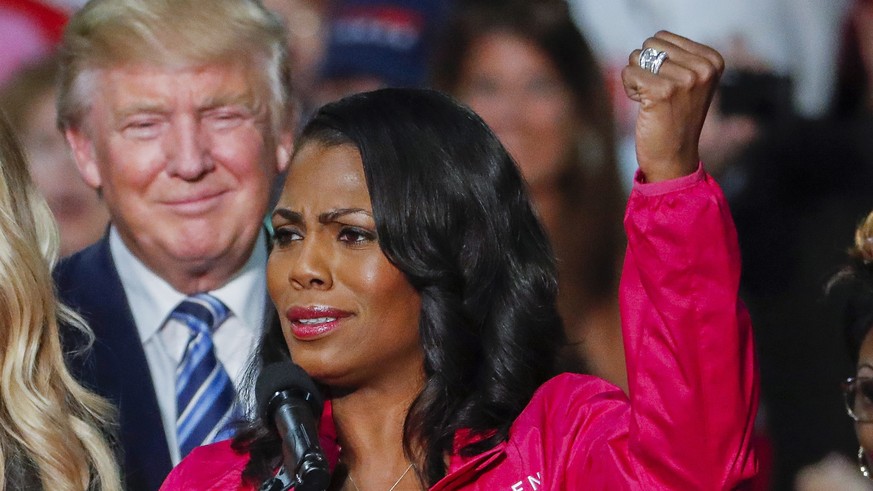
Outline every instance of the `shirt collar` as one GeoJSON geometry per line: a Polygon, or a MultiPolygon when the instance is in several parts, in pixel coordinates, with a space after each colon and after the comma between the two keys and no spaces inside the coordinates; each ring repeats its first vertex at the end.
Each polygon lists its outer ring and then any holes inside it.
{"type": "MultiPolygon", "coordinates": [[[[187,295],[178,291],[151,270],[130,251],[121,239],[116,227],[111,226],[109,236],[110,251],[120,278],[138,330],[141,342],[145,343],[159,331],[172,311],[187,295]]],[[[240,319],[246,328],[259,330],[264,320],[264,307],[266,300],[266,276],[265,269],[267,254],[265,233],[259,235],[251,255],[245,264],[229,281],[219,288],[209,292],[219,299],[240,319]]]]}
{"type": "Polygon", "coordinates": [[[264,307],[267,300],[266,291],[266,274],[265,270],[267,259],[266,233],[260,233],[251,255],[243,267],[223,286],[210,292],[224,303],[247,327],[259,332],[264,320],[264,307]]]}

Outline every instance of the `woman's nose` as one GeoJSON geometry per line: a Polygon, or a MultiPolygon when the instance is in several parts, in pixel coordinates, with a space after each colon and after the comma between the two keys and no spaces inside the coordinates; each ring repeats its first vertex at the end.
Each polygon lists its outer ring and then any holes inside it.
{"type": "Polygon", "coordinates": [[[329,247],[319,242],[316,237],[306,237],[301,241],[289,271],[289,279],[293,287],[299,289],[329,289],[332,285],[332,275],[329,264],[329,247]]]}

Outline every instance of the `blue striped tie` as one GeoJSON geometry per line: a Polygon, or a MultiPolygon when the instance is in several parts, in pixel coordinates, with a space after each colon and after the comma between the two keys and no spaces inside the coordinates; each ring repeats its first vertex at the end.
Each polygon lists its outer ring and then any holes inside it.
{"type": "Polygon", "coordinates": [[[192,332],[176,374],[177,436],[181,457],[185,457],[195,447],[232,436],[232,428],[228,425],[239,416],[233,384],[215,354],[212,334],[230,315],[229,309],[219,300],[205,292],[188,298],[179,304],[170,315],[174,319],[187,326],[192,332]]]}

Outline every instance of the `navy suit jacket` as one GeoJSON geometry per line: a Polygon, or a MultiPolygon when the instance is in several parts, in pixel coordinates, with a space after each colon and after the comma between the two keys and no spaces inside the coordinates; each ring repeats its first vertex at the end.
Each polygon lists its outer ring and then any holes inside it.
{"type": "MultiPolygon", "coordinates": [[[[68,356],[71,370],[83,384],[111,401],[118,409],[119,425],[117,437],[123,453],[121,461],[125,482],[125,489],[133,491],[150,491],[158,489],[172,467],[171,459],[155,391],[143,347],[119,276],[111,256],[107,234],[101,241],[60,262],[54,272],[60,298],[67,305],[78,311],[87,321],[95,334],[95,343],[89,351],[68,356]]],[[[81,350],[84,340],[81,333],[66,327],[62,334],[67,353],[81,350]]]]}

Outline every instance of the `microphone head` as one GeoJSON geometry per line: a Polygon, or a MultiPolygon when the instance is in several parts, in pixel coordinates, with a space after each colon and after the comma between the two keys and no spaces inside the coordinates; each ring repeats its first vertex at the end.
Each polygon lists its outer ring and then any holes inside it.
{"type": "Polygon", "coordinates": [[[290,361],[284,361],[270,364],[264,367],[261,371],[256,382],[255,389],[256,402],[260,414],[267,420],[271,420],[271,404],[278,394],[284,392],[286,397],[290,393],[292,397],[298,398],[308,402],[316,419],[320,418],[323,408],[323,399],[313,380],[301,367],[290,361]]]}

